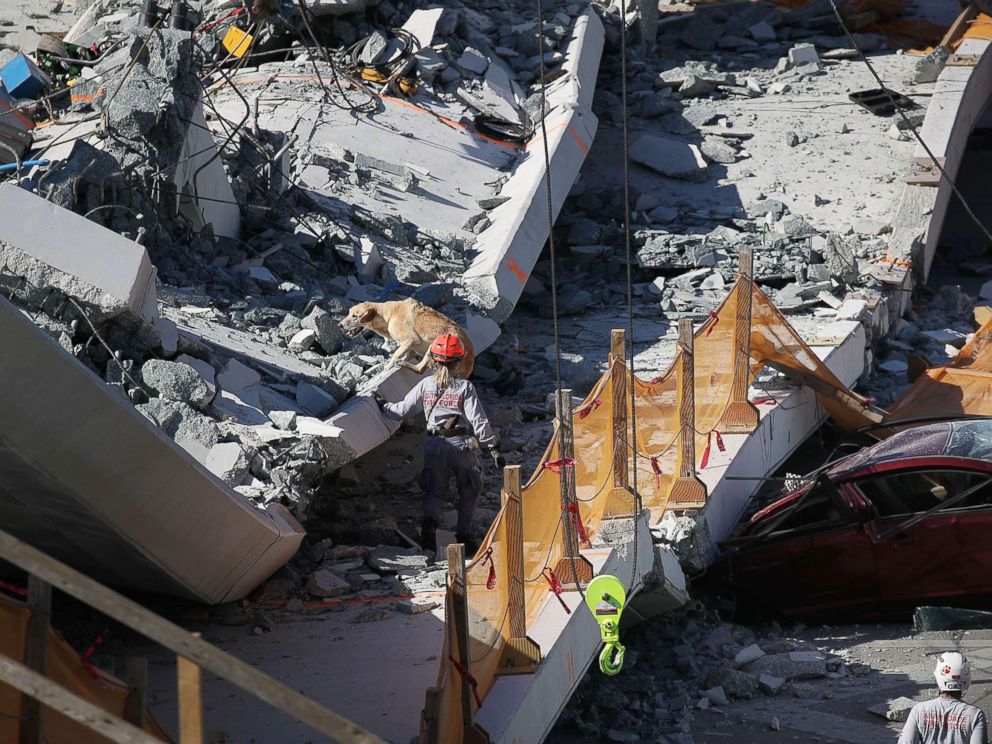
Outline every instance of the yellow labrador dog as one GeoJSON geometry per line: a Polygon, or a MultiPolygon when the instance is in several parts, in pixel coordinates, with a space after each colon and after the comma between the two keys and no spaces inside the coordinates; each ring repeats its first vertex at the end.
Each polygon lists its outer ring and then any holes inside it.
{"type": "Polygon", "coordinates": [[[398,341],[399,345],[389,361],[391,366],[402,366],[422,374],[431,362],[429,349],[434,340],[441,334],[457,334],[466,349],[466,356],[455,368],[455,375],[467,379],[474,369],[474,348],[466,332],[456,323],[444,315],[412,298],[400,301],[359,303],[351,308],[347,316],[340,322],[339,328],[351,339],[367,328],[388,340],[398,341]],[[421,361],[412,365],[404,359],[413,351],[421,361]]]}

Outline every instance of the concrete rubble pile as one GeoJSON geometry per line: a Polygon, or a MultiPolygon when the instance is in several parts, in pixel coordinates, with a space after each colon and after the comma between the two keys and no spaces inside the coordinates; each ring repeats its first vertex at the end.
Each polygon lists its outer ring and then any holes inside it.
{"type": "Polygon", "coordinates": [[[635,629],[638,651],[632,655],[628,649],[622,677],[610,678],[597,674],[586,675],[548,742],[567,741],[574,731],[591,741],[624,742],[653,741],[665,744],[692,744],[694,734],[735,736],[743,720],[740,703],[745,703],[754,714],[747,717],[763,717],[764,729],[778,730],[778,716],[790,699],[823,700],[847,690],[870,687],[879,683],[879,671],[860,661],[800,637],[804,628],[798,625],[789,632],[775,624],[748,627],[719,621],[713,613],[682,610],[651,620],[635,629]]]}
{"type": "MultiPolygon", "coordinates": [[[[68,92],[51,98],[56,121],[46,132],[35,131],[31,153],[15,174],[25,189],[145,247],[156,274],[158,308],[142,315],[110,313],[66,284],[64,272],[26,271],[5,241],[3,287],[52,336],[222,480],[261,507],[280,500],[304,520],[322,478],[342,464],[333,454],[339,429],[326,421],[335,409],[384,366],[387,353],[377,342],[345,338],[336,324],[356,300],[414,298],[461,319],[474,298],[459,280],[473,254],[472,241],[489,226],[488,211],[508,199],[498,192],[515,158],[512,147],[497,161],[494,178],[468,220],[451,232],[431,230],[363,205],[352,194],[371,194],[373,202],[409,192],[416,201],[420,183],[438,178],[383,159],[389,152],[339,149],[317,137],[259,127],[258,100],[228,117],[227,103],[241,100],[237,86],[221,87],[229,75],[214,63],[226,53],[209,29],[231,17],[233,2],[187,5],[184,18],[142,18],[143,4],[134,0],[99,0],[78,9],[79,17],[64,39],[76,55],[99,50],[100,58],[82,65],[68,92]],[[32,167],[28,159],[51,161],[32,167]]],[[[453,2],[424,16],[410,3],[333,4],[314,2],[309,20],[325,46],[314,48],[299,11],[271,16],[251,48],[261,76],[310,69],[329,52],[342,64],[349,44],[368,38],[358,62],[370,65],[390,42],[384,34],[414,18],[425,37],[408,73],[448,117],[469,122],[481,116],[508,128],[515,143],[532,130],[541,113],[535,103],[536,55],[551,69],[562,61],[562,48],[583,4],[567,4],[551,18],[543,46],[537,45],[532,7],[453,2]]],[[[321,92],[319,84],[293,83],[291,93],[331,111],[371,97],[362,90],[321,92]]],[[[46,117],[39,97],[53,90],[54,78],[17,105],[38,121],[46,117]]],[[[23,33],[5,39],[4,61],[28,46],[23,33]]]]}

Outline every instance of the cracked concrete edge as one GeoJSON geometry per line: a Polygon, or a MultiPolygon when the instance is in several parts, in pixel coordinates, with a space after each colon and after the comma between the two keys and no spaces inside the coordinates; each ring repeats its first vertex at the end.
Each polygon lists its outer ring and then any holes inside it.
{"type": "MultiPolygon", "coordinates": [[[[992,96],[992,56],[989,52],[992,41],[967,37],[956,51],[959,56],[974,55],[980,59],[975,66],[959,65],[946,65],[936,81],[920,134],[935,157],[944,159],[943,166],[949,178],[955,179],[959,171],[971,132],[992,96]]],[[[890,253],[894,258],[912,260],[915,279],[921,283],[926,281],[937,249],[944,222],[953,194],[953,189],[946,179],[941,178],[937,185],[908,182],[911,163],[907,167],[907,182],[897,205],[890,242],[890,253]]],[[[914,163],[929,163],[930,159],[923,147],[918,145],[914,153],[914,163]]]]}
{"type": "Polygon", "coordinates": [[[190,597],[212,604],[240,598],[263,582],[295,553],[306,533],[284,508],[259,509],[220,480],[149,421],[127,400],[66,352],[61,346],[6,300],[0,300],[0,342],[19,353],[0,358],[0,399],[7,421],[1,440],[0,514],[19,523],[18,533],[34,544],[49,546],[51,553],[102,580],[137,589],[190,597]],[[16,496],[27,488],[41,508],[25,508],[16,496]]]}
{"type": "MultiPolygon", "coordinates": [[[[547,196],[542,133],[539,127],[526,146],[526,153],[501,191],[501,195],[508,195],[512,198],[489,212],[493,224],[480,235],[475,245],[478,255],[464,275],[467,285],[477,297],[479,309],[496,322],[504,322],[511,313],[548,237],[547,196]],[[527,204],[525,209],[520,208],[521,201],[527,204]]],[[[577,19],[562,68],[567,74],[551,85],[546,97],[550,111],[545,119],[551,168],[553,213],[557,215],[577,176],[592,143],[599,123],[591,108],[604,41],[604,27],[594,11],[590,9],[577,19]]]]}
{"type": "MultiPolygon", "coordinates": [[[[493,223],[482,235],[476,247],[481,254],[463,276],[467,285],[480,298],[480,312],[468,311],[465,326],[479,354],[500,336],[499,322],[506,321],[513,309],[548,237],[543,141],[539,132],[527,145],[528,155],[519,163],[501,193],[514,197],[489,212],[493,223]]],[[[598,121],[590,108],[604,42],[604,28],[598,16],[590,9],[577,18],[562,68],[568,73],[553,84],[546,98],[552,109],[547,118],[555,211],[556,217],[579,172],[595,134],[598,121]]],[[[390,369],[380,373],[325,421],[343,430],[338,438],[324,441],[329,473],[372,450],[391,436],[399,426],[385,419],[369,394],[376,389],[389,401],[401,400],[420,378],[404,369],[390,369]]]]}

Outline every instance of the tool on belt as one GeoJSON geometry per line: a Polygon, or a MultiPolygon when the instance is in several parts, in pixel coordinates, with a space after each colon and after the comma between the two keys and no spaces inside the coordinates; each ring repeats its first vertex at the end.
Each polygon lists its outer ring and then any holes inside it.
{"type": "Polygon", "coordinates": [[[586,604],[600,626],[601,636],[604,646],[599,656],[600,671],[609,676],[614,676],[620,672],[623,663],[625,650],[619,639],[619,621],[626,597],[626,591],[623,584],[614,576],[601,575],[594,578],[589,584],[585,593],[586,604]]]}
{"type": "Polygon", "coordinates": [[[438,436],[446,438],[458,436],[466,436],[474,434],[469,428],[463,425],[458,425],[462,418],[458,415],[451,415],[446,417],[436,426],[432,429],[428,429],[428,434],[432,436],[438,436]]]}

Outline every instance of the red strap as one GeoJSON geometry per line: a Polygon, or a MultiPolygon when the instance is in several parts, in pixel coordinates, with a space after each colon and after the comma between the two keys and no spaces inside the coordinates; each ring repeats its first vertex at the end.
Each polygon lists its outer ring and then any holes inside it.
{"type": "Polygon", "coordinates": [[[492,590],[496,587],[497,578],[494,560],[492,555],[493,551],[492,547],[489,547],[483,557],[483,561],[489,559],[489,572],[486,584],[487,590],[492,590]]]}
{"type": "Polygon", "coordinates": [[[0,581],[0,588],[16,595],[25,597],[28,596],[28,591],[26,588],[11,584],[4,581],[0,581]]]}
{"type": "Polygon", "coordinates": [[[238,15],[246,9],[242,6],[235,9],[223,15],[214,21],[206,24],[195,31],[197,33],[202,33],[210,30],[229,18],[238,15]]]}
{"type": "Polygon", "coordinates": [[[597,398],[584,408],[580,411],[578,415],[579,419],[585,419],[590,413],[598,408],[602,403],[601,399],[597,398]]]}
{"type": "Polygon", "coordinates": [[[720,452],[725,452],[726,448],[720,432],[714,431],[717,447],[720,452]]]}
{"type": "Polygon", "coordinates": [[[579,539],[583,542],[587,542],[588,538],[587,533],[583,524],[577,504],[571,503],[566,507],[573,517],[576,527],[579,539]]]}
{"type": "Polygon", "coordinates": [[[714,321],[707,330],[706,335],[708,337],[716,327],[719,321],[719,317],[717,312],[710,310],[707,315],[714,320],[714,321]]]}
{"type": "Polygon", "coordinates": [[[576,460],[569,458],[565,458],[563,459],[559,459],[547,462],[542,465],[543,469],[551,470],[553,472],[560,475],[563,467],[572,467],[576,464],[576,460]]]}
{"type": "Polygon", "coordinates": [[[565,611],[569,616],[571,612],[561,595],[563,594],[564,589],[560,581],[552,569],[548,568],[545,568],[543,573],[550,586],[550,589],[555,595],[565,611]]]}
{"type": "Polygon", "coordinates": [[[660,489],[661,485],[661,477],[663,473],[659,463],[659,458],[658,456],[650,458],[651,465],[655,478],[655,487],[660,489]]]}
{"type": "Polygon", "coordinates": [[[662,375],[652,379],[648,382],[648,385],[654,385],[659,383],[664,379],[664,375],[662,375]]]}
{"type": "Polygon", "coordinates": [[[482,704],[477,688],[478,682],[467,668],[457,661],[453,656],[449,655],[449,659],[464,682],[470,686],[474,698],[477,706],[481,708],[482,704]]]}
{"type": "Polygon", "coordinates": [[[770,396],[766,396],[762,397],[756,398],[751,401],[753,405],[761,405],[765,404],[769,405],[773,405],[777,403],[777,401],[774,397],[770,396]]]}
{"type": "Polygon", "coordinates": [[[707,434],[707,443],[702,456],[700,463],[700,469],[706,469],[710,455],[711,445],[712,432],[707,434]]]}
{"type": "Polygon", "coordinates": [[[864,398],[864,401],[866,405],[874,405],[876,402],[876,398],[873,396],[868,396],[864,398]]]}
{"type": "Polygon", "coordinates": [[[103,678],[99,670],[90,663],[91,658],[95,652],[105,641],[103,635],[98,635],[80,656],[80,662],[86,672],[96,680],[102,682],[103,678]]]}

